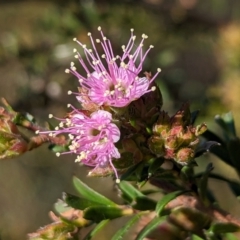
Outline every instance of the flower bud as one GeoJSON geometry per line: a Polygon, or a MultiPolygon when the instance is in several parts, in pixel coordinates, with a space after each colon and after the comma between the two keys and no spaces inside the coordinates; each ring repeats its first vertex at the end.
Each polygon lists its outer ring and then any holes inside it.
{"type": "Polygon", "coordinates": [[[20,155],[26,151],[27,151],[27,143],[21,136],[15,124],[10,120],[12,117],[9,113],[4,110],[4,108],[0,108],[0,159],[4,159],[9,158],[20,155]]]}
{"type": "Polygon", "coordinates": [[[171,119],[172,126],[180,126],[187,127],[185,126],[190,125],[191,120],[191,116],[189,103],[185,103],[185,105],[184,103],[179,111],[177,111],[177,112],[171,119]]]}
{"type": "Polygon", "coordinates": [[[177,152],[175,160],[179,163],[183,165],[185,165],[190,161],[193,159],[194,155],[194,150],[191,148],[183,148],[181,149],[177,152]]]}
{"type": "Polygon", "coordinates": [[[205,125],[204,123],[202,124],[197,126],[195,130],[195,135],[198,136],[204,133],[207,129],[206,123],[205,125]]]}
{"type": "Polygon", "coordinates": [[[160,137],[156,136],[152,136],[148,141],[148,143],[150,150],[154,153],[159,156],[164,155],[164,139],[163,139],[160,137]]]}
{"type": "Polygon", "coordinates": [[[169,130],[170,126],[170,118],[168,114],[166,112],[162,111],[160,114],[160,115],[156,123],[155,125],[154,123],[153,129],[153,133],[157,135],[162,135],[167,131],[169,130]]]}

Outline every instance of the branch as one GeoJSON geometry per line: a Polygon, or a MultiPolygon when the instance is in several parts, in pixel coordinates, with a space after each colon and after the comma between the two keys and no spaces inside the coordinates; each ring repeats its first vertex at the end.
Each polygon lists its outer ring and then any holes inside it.
{"type": "MultiPolygon", "coordinates": [[[[166,205],[166,209],[170,210],[179,207],[184,207],[194,209],[199,211],[204,214],[208,215],[211,220],[219,222],[227,223],[231,223],[235,224],[240,227],[240,219],[237,218],[233,216],[229,213],[223,210],[218,207],[212,205],[208,206],[205,206],[201,200],[197,195],[193,196],[189,195],[180,195],[175,199],[170,202],[166,205]]],[[[163,180],[162,181],[158,179],[150,179],[150,183],[153,185],[158,187],[162,189],[166,192],[169,193],[178,190],[174,185],[170,183],[163,180]]]]}

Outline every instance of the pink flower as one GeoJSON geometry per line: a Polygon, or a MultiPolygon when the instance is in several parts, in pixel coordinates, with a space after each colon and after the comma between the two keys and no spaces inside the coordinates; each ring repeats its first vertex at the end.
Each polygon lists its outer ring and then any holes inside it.
{"type": "Polygon", "coordinates": [[[118,178],[117,172],[112,162],[113,158],[114,159],[120,158],[120,154],[114,144],[119,140],[120,136],[120,132],[118,128],[112,121],[112,117],[111,113],[103,110],[99,110],[93,113],[89,116],[80,111],[74,109],[74,111],[70,114],[68,118],[62,119],[59,125],[55,131],[41,132],[42,134],[47,132],[50,136],[54,136],[60,134],[67,134],[71,140],[68,152],[58,153],[57,154],[58,157],[62,154],[67,154],[72,153],[77,154],[76,162],[80,162],[86,165],[93,167],[105,167],[110,165],[113,169],[118,178]]]}
{"type": "MultiPolygon", "coordinates": [[[[87,60],[87,65],[84,61],[80,54],[75,50],[73,51],[78,53],[75,57],[79,59],[79,61],[86,73],[85,77],[78,73],[73,63],[71,63],[71,67],[65,71],[74,74],[79,80],[81,87],[85,89],[90,100],[99,106],[106,105],[116,107],[122,107],[126,106],[133,101],[139,98],[147,92],[155,90],[155,87],[150,88],[150,85],[161,70],[159,68],[157,72],[151,79],[144,77],[140,78],[138,75],[142,70],[143,63],[148,53],[153,46],[150,46],[144,54],[142,50],[144,40],[148,37],[143,33],[141,43],[136,47],[135,40],[136,36],[133,35],[133,29],[131,29],[131,37],[126,46],[122,45],[123,52],[122,56],[115,56],[110,42],[103,34],[100,27],[98,29],[102,35],[102,40],[96,39],[96,42],[101,44],[104,53],[100,57],[90,32],[88,35],[92,44],[93,50],[88,48],[80,42],[74,39],[83,49],[87,60]]],[[[83,98],[79,95],[78,99],[80,103],[83,98]]]]}

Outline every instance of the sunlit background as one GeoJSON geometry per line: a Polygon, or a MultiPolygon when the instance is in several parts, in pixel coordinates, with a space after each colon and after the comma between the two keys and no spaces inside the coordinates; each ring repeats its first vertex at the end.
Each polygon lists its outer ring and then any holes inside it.
{"type": "MultiPolygon", "coordinates": [[[[149,36],[145,44],[146,50],[151,43],[154,47],[145,62],[144,70],[154,72],[159,66],[162,70],[158,80],[164,99],[164,109],[172,114],[180,107],[183,102],[190,101],[192,110],[201,109],[201,115],[198,121],[206,121],[209,126],[214,129],[214,116],[232,110],[240,136],[240,39],[240,0],[214,0],[210,1],[194,0],[101,0],[97,1],[85,0],[76,1],[72,0],[33,1],[1,0],[0,5],[0,96],[6,98],[16,110],[29,112],[35,116],[39,122],[44,123],[50,113],[60,117],[65,115],[69,101],[78,107],[75,97],[66,95],[68,90],[77,91],[78,81],[64,71],[74,59],[73,48],[81,48],[72,40],[75,36],[82,42],[89,44],[88,31],[98,39],[99,33],[96,27],[101,26],[105,34],[111,41],[117,56],[121,51],[121,45],[126,44],[130,35],[130,28],[134,28],[139,41],[143,32],[149,36]]],[[[0,162],[0,240],[17,240],[26,239],[26,234],[50,222],[48,214],[57,198],[61,198],[63,191],[74,192],[71,184],[72,174],[85,179],[86,169],[82,169],[73,163],[74,157],[62,157],[58,158],[48,150],[47,145],[16,159],[4,160],[0,162]]],[[[240,213],[237,203],[225,185],[211,183],[212,188],[221,199],[222,206],[231,212],[240,213]],[[220,196],[223,190],[228,194],[231,202],[227,202],[220,196]]],[[[114,199],[118,199],[112,183],[109,179],[98,179],[98,187],[95,179],[90,179],[88,184],[114,199]]],[[[219,165],[217,159],[208,157],[207,161],[203,159],[198,160],[200,167],[210,159],[215,162],[216,170],[234,177],[234,172],[224,164],[219,165]]]]}

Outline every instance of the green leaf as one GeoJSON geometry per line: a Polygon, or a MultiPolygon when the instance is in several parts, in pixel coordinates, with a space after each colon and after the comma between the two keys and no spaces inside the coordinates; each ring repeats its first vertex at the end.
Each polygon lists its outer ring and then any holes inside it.
{"type": "Polygon", "coordinates": [[[151,189],[148,189],[140,191],[145,195],[149,195],[154,193],[158,193],[161,191],[159,190],[151,189]]]}
{"type": "Polygon", "coordinates": [[[227,233],[223,236],[225,236],[226,240],[238,240],[238,239],[234,234],[230,233],[227,233]]]}
{"type": "Polygon", "coordinates": [[[170,201],[174,199],[180,195],[190,191],[176,191],[171,193],[170,193],[162,197],[162,199],[158,201],[158,202],[156,206],[156,210],[155,210],[159,217],[160,216],[161,216],[165,207],[170,201]]]}
{"type": "Polygon", "coordinates": [[[101,205],[102,204],[96,203],[98,202],[91,201],[87,199],[82,198],[66,193],[64,195],[64,199],[67,204],[73,208],[83,210],[89,207],[101,205]]]}
{"type": "Polygon", "coordinates": [[[201,198],[205,205],[208,205],[209,203],[209,199],[208,201],[207,194],[208,190],[207,188],[208,182],[208,178],[210,174],[210,173],[213,169],[212,163],[209,163],[206,169],[199,182],[198,186],[199,194],[201,198]]]}
{"type": "Polygon", "coordinates": [[[217,146],[213,146],[210,150],[210,152],[216,155],[217,156],[226,163],[231,166],[234,167],[234,165],[233,165],[227,149],[222,145],[221,146],[215,145],[217,146]]]}
{"type": "Polygon", "coordinates": [[[60,152],[64,152],[69,151],[69,147],[68,149],[69,144],[67,144],[63,146],[62,145],[50,144],[48,147],[48,149],[54,152],[55,153],[60,152]]]}
{"type": "Polygon", "coordinates": [[[231,112],[228,113],[220,115],[222,116],[219,115],[215,116],[215,120],[223,130],[227,133],[228,137],[236,137],[236,130],[234,121],[233,116],[231,112]]]}
{"type": "Polygon", "coordinates": [[[109,221],[109,219],[107,219],[100,222],[100,223],[95,226],[93,230],[92,230],[85,236],[83,240],[91,240],[93,236],[94,237],[109,221]]]}
{"type": "Polygon", "coordinates": [[[240,227],[235,224],[229,222],[225,223],[223,223],[217,222],[219,223],[214,223],[210,228],[208,231],[209,233],[220,234],[233,232],[237,232],[240,231],[240,227]]]}
{"type": "Polygon", "coordinates": [[[134,201],[137,197],[144,197],[144,194],[138,190],[136,188],[126,181],[122,181],[119,183],[119,187],[123,193],[130,202],[134,201]]]}
{"type": "Polygon", "coordinates": [[[196,158],[200,156],[206,152],[208,152],[213,148],[216,146],[220,146],[221,145],[217,142],[213,141],[204,141],[198,145],[195,151],[195,153],[194,157],[196,158]]]}
{"type": "Polygon", "coordinates": [[[162,218],[157,217],[155,218],[146,225],[139,233],[136,238],[136,240],[142,240],[149,234],[158,226],[162,223],[165,222],[167,217],[165,216],[161,217],[162,218]]]}
{"type": "Polygon", "coordinates": [[[232,163],[226,143],[219,137],[214,133],[208,130],[201,135],[205,138],[210,141],[218,142],[221,145],[219,146],[217,145],[210,148],[209,151],[217,156],[226,163],[230,165],[231,166],[233,166],[233,163],[232,163]]]}
{"type": "Polygon", "coordinates": [[[194,234],[191,236],[191,240],[206,240],[194,234]]]}
{"type": "MultiPolygon", "coordinates": [[[[227,183],[234,194],[234,195],[239,196],[240,196],[240,183],[237,182],[226,178],[220,175],[214,173],[210,173],[209,176],[211,178],[217,179],[218,180],[225,181],[227,183]]],[[[196,177],[200,177],[204,174],[203,173],[199,173],[194,176],[196,177]]]]}
{"type": "Polygon", "coordinates": [[[171,222],[187,231],[192,232],[197,232],[201,229],[204,229],[209,226],[210,222],[212,221],[211,217],[206,214],[203,212],[193,208],[181,206],[171,209],[171,222]]]}
{"type": "Polygon", "coordinates": [[[198,110],[191,112],[191,119],[190,124],[193,125],[194,124],[197,117],[200,111],[198,110]]]}
{"type": "Polygon", "coordinates": [[[141,215],[146,214],[143,212],[141,212],[137,214],[128,221],[123,227],[119,229],[115,235],[110,239],[112,240],[122,240],[123,237],[134,224],[140,219],[141,215]]]}
{"type": "Polygon", "coordinates": [[[236,130],[233,116],[231,112],[229,112],[227,113],[222,115],[222,118],[226,124],[228,128],[229,132],[231,132],[234,137],[238,136],[236,134],[236,130]]]}
{"type": "Polygon", "coordinates": [[[218,202],[213,192],[209,189],[207,189],[207,197],[209,201],[213,204],[218,204],[218,202]]]}
{"type": "Polygon", "coordinates": [[[13,118],[13,123],[15,123],[17,125],[25,127],[23,126],[28,125],[32,123],[34,124],[36,121],[32,115],[26,112],[18,112],[15,116],[14,120],[13,118]]]}
{"type": "Polygon", "coordinates": [[[93,201],[99,204],[104,205],[112,206],[116,206],[118,205],[107,198],[95,191],[89,187],[79,179],[77,177],[73,177],[73,183],[76,189],[80,195],[84,198],[88,200],[93,201]]]}
{"type": "MultiPolygon", "coordinates": [[[[219,180],[226,181],[226,182],[230,181],[230,180],[220,175],[214,173],[210,173],[209,176],[209,178],[213,178],[219,180]]],[[[195,178],[203,177],[202,176],[206,173],[202,172],[201,172],[197,174],[196,173],[195,178]]]]}
{"type": "Polygon", "coordinates": [[[212,141],[220,143],[222,146],[225,145],[224,141],[218,136],[216,134],[209,130],[207,130],[200,136],[202,136],[209,141],[212,141]]]}
{"type": "MultiPolygon", "coordinates": [[[[148,181],[147,179],[140,182],[137,182],[136,186],[137,184],[137,188],[141,189],[142,188],[145,186],[148,181]]],[[[141,192],[142,194],[142,191],[141,192]]]]}
{"type": "Polygon", "coordinates": [[[47,128],[52,131],[56,130],[55,129],[55,127],[51,122],[47,121],[46,124],[47,124],[47,128]]]}
{"type": "Polygon", "coordinates": [[[207,240],[222,240],[222,239],[219,235],[213,234],[206,234],[207,240]]]}
{"type": "Polygon", "coordinates": [[[83,217],[86,219],[91,220],[95,222],[99,222],[106,219],[113,219],[124,216],[129,215],[130,215],[134,212],[133,211],[131,208],[125,209],[119,207],[107,206],[94,206],[88,208],[83,211],[83,217]]]}
{"type": "Polygon", "coordinates": [[[239,173],[240,171],[240,139],[237,137],[234,138],[230,140],[229,141],[227,145],[229,154],[230,156],[230,158],[234,167],[236,168],[239,173]]]}
{"type": "Polygon", "coordinates": [[[164,162],[164,158],[162,157],[158,158],[157,158],[153,160],[152,161],[150,164],[149,168],[148,169],[148,175],[151,176],[156,172],[163,163],[164,162]]]}
{"type": "Polygon", "coordinates": [[[127,169],[133,166],[135,162],[134,163],[133,155],[135,155],[131,152],[123,152],[120,159],[117,160],[119,161],[114,161],[114,163],[113,163],[115,168],[120,170],[125,169],[127,169]]]}
{"type": "Polygon", "coordinates": [[[63,213],[71,209],[71,207],[67,206],[65,202],[66,201],[64,201],[60,199],[58,199],[58,200],[54,205],[54,207],[55,211],[61,215],[61,213],[63,213]]]}
{"type": "Polygon", "coordinates": [[[232,181],[229,181],[228,184],[231,190],[234,194],[236,196],[239,198],[240,196],[240,184],[236,182],[232,181]]]}
{"type": "Polygon", "coordinates": [[[138,167],[136,169],[135,174],[138,182],[143,180],[144,178],[145,181],[146,177],[145,178],[143,177],[144,175],[144,170],[146,170],[145,164],[143,161],[142,164],[138,165],[138,167]]]}
{"type": "Polygon", "coordinates": [[[146,210],[154,210],[156,207],[156,203],[157,205],[156,201],[153,200],[145,196],[140,196],[135,199],[136,203],[136,204],[133,205],[133,208],[139,210],[145,211],[146,210]]]}
{"type": "Polygon", "coordinates": [[[141,165],[144,165],[144,162],[140,162],[136,164],[131,167],[124,173],[122,175],[120,179],[121,181],[124,180],[136,180],[136,171],[140,165],[141,168],[141,165]]]}
{"type": "Polygon", "coordinates": [[[193,180],[194,176],[194,170],[192,166],[184,166],[181,170],[181,178],[184,180],[188,182],[190,181],[191,182],[193,180]]]}

